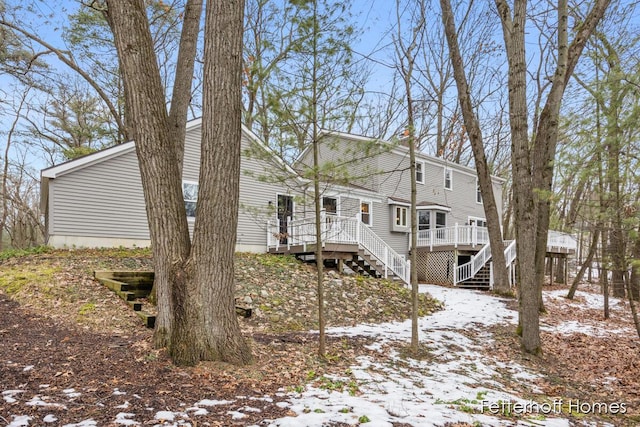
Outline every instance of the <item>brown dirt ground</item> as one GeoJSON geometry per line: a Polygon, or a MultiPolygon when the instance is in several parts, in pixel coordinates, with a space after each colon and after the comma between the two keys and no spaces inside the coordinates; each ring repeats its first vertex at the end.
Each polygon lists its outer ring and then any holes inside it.
{"type": "MultiPolygon", "coordinates": [[[[203,399],[234,401],[229,404],[207,407],[209,414],[195,417],[192,425],[265,425],[265,420],[287,416],[288,410],[276,404],[284,399],[281,393],[309,382],[310,372],[316,377],[326,374],[348,375],[348,368],[360,354],[382,357],[366,349],[367,340],[358,338],[329,338],[329,358],[323,362],[316,357],[317,335],[297,330],[287,331],[282,322],[270,323],[268,314],[240,323],[251,343],[256,363],[243,368],[217,363],[203,363],[193,368],[174,368],[164,352],[150,347],[151,331],[144,328],[130,309],[90,276],[94,269],[151,269],[148,251],[93,251],[58,251],[0,261],[0,279],[10,277],[12,283],[23,283],[20,288],[0,290],[0,391],[19,389],[23,393],[0,396],[0,422],[11,423],[10,413],[34,417],[30,425],[43,425],[43,418],[50,413],[58,419],[52,426],[93,418],[97,426],[112,425],[118,413],[127,412],[147,424],[160,424],[153,416],[161,410],[183,411],[203,399]],[[228,412],[248,406],[256,408],[262,412],[244,411],[246,418],[234,421],[228,412]],[[24,405],[35,395],[43,401],[65,406],[24,405]]],[[[496,326],[487,353],[507,363],[518,362],[544,375],[539,385],[545,396],[579,399],[590,402],[625,402],[629,411],[626,417],[604,418],[616,425],[640,425],[640,345],[637,336],[631,334],[601,337],[578,333],[562,335],[543,332],[544,354],[541,359],[522,355],[513,329],[496,326]]],[[[612,318],[605,321],[599,312],[559,303],[548,305],[542,322],[551,325],[564,321],[578,321],[612,330],[632,326],[627,302],[614,310],[612,318]]],[[[403,317],[401,310],[380,310],[376,301],[368,301],[371,321],[403,317]]],[[[299,300],[295,307],[284,306],[291,325],[308,327],[308,316],[296,318],[296,313],[307,310],[299,300]]],[[[251,282],[248,269],[263,280],[267,272],[250,256],[240,275],[243,282],[251,282]]],[[[269,293],[280,299],[286,294],[286,285],[279,281],[269,293]]],[[[298,284],[309,266],[301,266],[294,277],[298,284]]],[[[269,267],[282,274],[283,265],[277,263],[269,267]]],[[[367,283],[358,285],[372,294],[374,288],[367,283]]],[[[261,293],[255,289],[246,288],[253,297],[261,293]]],[[[597,288],[585,286],[585,290],[597,292],[597,288]]],[[[355,316],[348,323],[363,321],[355,316]]],[[[308,297],[309,312],[314,301],[308,297]]]]}

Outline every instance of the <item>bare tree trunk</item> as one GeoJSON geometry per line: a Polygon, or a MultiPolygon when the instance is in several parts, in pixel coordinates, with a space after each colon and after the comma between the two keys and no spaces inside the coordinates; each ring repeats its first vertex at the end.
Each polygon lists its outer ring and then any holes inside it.
{"type": "Polygon", "coordinates": [[[602,241],[601,244],[601,263],[599,275],[599,279],[604,299],[604,318],[607,319],[610,317],[609,302],[609,290],[608,271],[607,267],[608,261],[606,261],[605,256],[607,252],[606,248],[608,240],[608,231],[603,227],[601,234],[602,241]]]}
{"type": "Polygon", "coordinates": [[[243,1],[215,1],[207,4],[207,27],[205,31],[205,73],[208,77],[204,86],[203,125],[199,193],[192,251],[182,191],[180,168],[157,63],[143,1],[108,0],[107,18],[112,29],[125,85],[127,116],[136,145],[150,231],[159,304],[154,343],[158,346],[166,345],[175,364],[193,365],[201,360],[220,360],[241,364],[251,360],[251,353],[241,337],[235,313],[233,260],[238,208],[240,142],[241,131],[240,113],[243,1]]]}
{"type": "Polygon", "coordinates": [[[640,301],[640,234],[640,227],[638,231],[639,234],[636,238],[633,246],[632,257],[633,258],[632,265],[632,269],[629,281],[629,289],[631,297],[634,301],[640,301]]]}
{"type": "Polygon", "coordinates": [[[441,0],[442,18],[448,45],[461,108],[465,125],[471,144],[483,202],[489,235],[489,244],[491,245],[494,271],[494,291],[500,294],[510,294],[509,278],[506,263],[500,220],[493,190],[493,183],[490,170],[486,158],[481,129],[476,115],[473,109],[470,91],[465,73],[463,61],[459,46],[453,11],[449,0],[441,0]]]}
{"type": "Polygon", "coordinates": [[[127,123],[131,124],[131,135],[136,142],[137,151],[148,217],[153,254],[158,306],[158,314],[154,336],[154,343],[157,347],[172,346],[174,316],[172,298],[172,290],[175,281],[184,282],[187,275],[184,269],[190,249],[189,235],[182,193],[181,182],[174,146],[171,140],[167,113],[164,101],[164,94],[147,20],[145,5],[142,0],[128,2],[120,0],[109,0],[107,17],[113,32],[125,88],[127,123]]]}
{"type": "Polygon", "coordinates": [[[542,300],[541,293],[544,276],[544,262],[550,213],[550,197],[552,193],[553,161],[557,145],[559,109],[565,89],[587,41],[609,4],[610,0],[598,0],[580,27],[571,44],[568,44],[567,24],[568,17],[566,0],[558,1],[558,47],[556,69],[546,102],[538,120],[533,143],[529,142],[527,128],[526,77],[526,60],[524,39],[527,7],[526,0],[514,0],[513,14],[507,0],[495,0],[501,20],[509,65],[509,104],[512,141],[512,162],[515,208],[516,235],[520,278],[520,323],[523,347],[526,352],[537,354],[541,352],[539,321],[539,310],[542,300]]]}
{"type": "Polygon", "coordinates": [[[240,0],[215,0],[206,3],[206,24],[205,28],[202,145],[198,200],[194,233],[193,252],[188,264],[195,266],[196,299],[192,302],[203,309],[203,325],[195,333],[202,336],[205,345],[202,360],[216,360],[242,365],[252,362],[251,350],[242,336],[235,312],[235,280],[234,263],[239,204],[240,165],[242,129],[241,76],[244,2],[240,0]]]}
{"type": "Polygon", "coordinates": [[[592,237],[590,246],[588,254],[586,258],[576,276],[573,281],[567,296],[568,299],[573,299],[574,297],[580,282],[581,282],[585,272],[591,265],[593,259],[597,250],[598,242],[599,241],[600,227],[596,226],[592,233],[592,237]]]}
{"type": "Polygon", "coordinates": [[[322,246],[322,228],[321,219],[322,197],[320,191],[320,181],[321,177],[320,172],[319,145],[318,100],[318,69],[320,65],[318,62],[318,47],[319,29],[317,23],[317,17],[318,9],[317,0],[313,0],[313,21],[312,44],[313,65],[312,74],[312,97],[311,101],[312,127],[312,139],[314,168],[313,172],[316,242],[316,249],[315,254],[317,269],[317,285],[319,340],[318,353],[321,358],[325,358],[326,352],[324,298],[324,270],[322,246]]]}

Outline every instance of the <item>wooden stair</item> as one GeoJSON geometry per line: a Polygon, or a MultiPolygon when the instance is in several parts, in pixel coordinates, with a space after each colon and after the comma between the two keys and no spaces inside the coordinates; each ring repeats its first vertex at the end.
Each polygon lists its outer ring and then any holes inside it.
{"type": "MultiPolygon", "coordinates": [[[[153,287],[154,273],[151,271],[136,272],[132,271],[94,271],[94,278],[111,290],[130,306],[135,313],[141,318],[145,326],[149,328],[154,328],[155,324],[156,316],[148,310],[144,310],[145,306],[149,304],[148,301],[144,301],[150,294],[153,287]]],[[[252,313],[252,308],[236,303],[236,314],[246,318],[251,317],[252,313]]]]}
{"type": "Polygon", "coordinates": [[[490,289],[490,277],[491,273],[490,268],[490,264],[488,261],[473,277],[457,284],[456,287],[475,289],[480,289],[485,290],[490,289]]]}
{"type": "Polygon", "coordinates": [[[143,309],[145,304],[140,300],[148,297],[153,287],[154,273],[148,271],[144,272],[106,271],[94,271],[94,278],[111,290],[130,306],[137,316],[141,318],[145,326],[149,328],[154,328],[155,324],[156,316],[148,311],[143,309]]]}
{"type": "MultiPolygon", "coordinates": [[[[366,276],[377,278],[383,278],[385,275],[385,266],[364,249],[359,249],[357,254],[354,254],[352,258],[345,260],[345,264],[356,273],[366,276]]],[[[400,281],[402,280],[390,270],[387,268],[387,277],[389,280],[400,281]]]]}

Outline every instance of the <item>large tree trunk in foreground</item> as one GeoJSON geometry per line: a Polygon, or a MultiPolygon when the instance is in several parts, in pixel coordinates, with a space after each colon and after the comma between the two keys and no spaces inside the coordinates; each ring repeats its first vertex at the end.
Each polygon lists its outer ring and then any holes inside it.
{"type": "Polygon", "coordinates": [[[204,307],[204,340],[206,344],[204,358],[208,360],[218,360],[238,364],[246,364],[252,361],[250,348],[242,337],[235,311],[234,291],[235,287],[234,259],[238,218],[241,145],[241,107],[242,45],[244,2],[240,0],[213,0],[207,2],[204,57],[204,72],[202,156],[200,170],[200,186],[197,205],[192,258],[195,266],[200,302],[204,307]]]}
{"type": "Polygon", "coordinates": [[[526,91],[526,79],[525,30],[527,7],[527,0],[514,0],[513,13],[507,0],[495,0],[502,24],[509,68],[509,104],[512,141],[512,165],[514,189],[515,221],[519,270],[520,310],[520,324],[523,349],[527,352],[537,354],[541,352],[539,320],[539,309],[541,305],[541,287],[544,276],[544,266],[550,210],[550,196],[552,188],[553,165],[557,144],[560,106],[565,89],[587,41],[605,12],[610,0],[598,0],[578,30],[572,42],[568,43],[567,25],[568,21],[567,2],[563,0],[558,3],[558,45],[556,68],[546,102],[540,116],[532,144],[530,143],[527,128],[528,113],[526,91]]]}
{"type": "MultiPolygon", "coordinates": [[[[241,126],[240,122],[241,60],[242,32],[244,3],[240,1],[212,1],[207,4],[207,23],[205,49],[205,75],[200,185],[192,251],[181,185],[181,143],[175,141],[181,134],[174,129],[183,122],[178,111],[171,121],[165,107],[165,99],[143,1],[109,0],[107,17],[113,31],[125,88],[128,124],[135,139],[152,243],[158,303],[158,315],[154,340],[156,345],[166,345],[175,364],[192,365],[202,360],[219,360],[241,364],[251,361],[250,350],[242,338],[235,314],[234,293],[234,255],[238,207],[241,126]]],[[[183,61],[181,67],[187,67],[180,75],[188,73],[188,61],[183,61]]],[[[189,104],[182,101],[177,109],[185,108],[189,104]]],[[[190,25],[198,21],[191,15],[190,25]]]]}
{"type": "Polygon", "coordinates": [[[462,57],[459,46],[452,8],[449,0],[441,0],[442,18],[448,45],[461,108],[465,125],[472,149],[482,197],[489,235],[493,262],[494,280],[494,289],[497,293],[504,294],[510,293],[509,277],[505,259],[501,225],[493,190],[493,183],[490,170],[486,159],[481,128],[473,108],[470,92],[466,76],[462,57]]]}
{"type": "Polygon", "coordinates": [[[158,303],[158,314],[154,339],[156,346],[168,346],[170,350],[175,345],[172,341],[174,318],[172,292],[175,282],[185,282],[184,265],[190,250],[189,234],[182,192],[180,173],[168,123],[164,92],[149,29],[144,1],[140,0],[133,1],[109,0],[107,17],[113,32],[124,83],[128,132],[135,140],[148,218],[154,262],[156,292],[158,303]]]}

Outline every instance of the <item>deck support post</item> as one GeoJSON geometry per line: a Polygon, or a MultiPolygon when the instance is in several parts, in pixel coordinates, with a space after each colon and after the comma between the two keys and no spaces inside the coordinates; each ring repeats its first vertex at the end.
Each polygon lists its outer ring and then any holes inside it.
{"type": "Polygon", "coordinates": [[[456,249],[458,245],[459,235],[458,223],[456,221],[454,231],[454,246],[456,249]]]}

